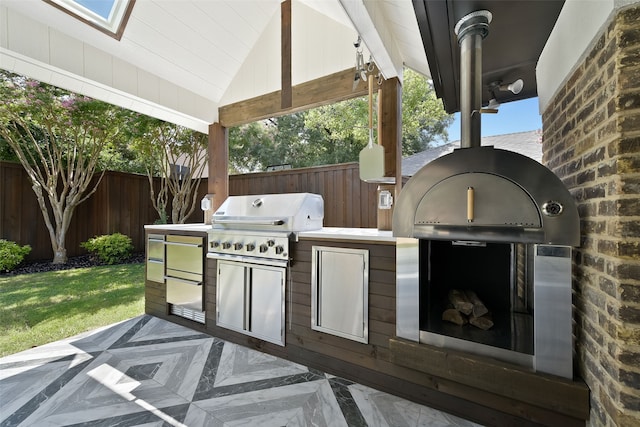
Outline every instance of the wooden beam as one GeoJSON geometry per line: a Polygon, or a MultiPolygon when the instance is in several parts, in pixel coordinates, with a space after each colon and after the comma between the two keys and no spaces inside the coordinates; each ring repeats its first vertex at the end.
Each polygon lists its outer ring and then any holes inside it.
{"type": "Polygon", "coordinates": [[[385,176],[395,178],[397,182],[401,181],[402,136],[402,87],[398,78],[391,78],[383,81],[380,87],[379,92],[378,132],[380,143],[385,148],[385,176]]]}
{"type": "MultiPolygon", "coordinates": [[[[229,190],[228,163],[228,133],[227,129],[218,123],[214,123],[209,126],[208,159],[208,193],[213,194],[212,203],[212,208],[209,213],[211,214],[216,211],[228,196],[229,190]]],[[[205,223],[210,223],[210,215],[207,222],[207,213],[205,213],[205,223]]]]}
{"type": "Polygon", "coordinates": [[[219,108],[219,120],[221,125],[228,128],[265,119],[307,110],[316,107],[334,103],[348,99],[367,95],[368,89],[366,82],[360,82],[354,91],[353,89],[354,75],[354,69],[351,68],[304,83],[292,87],[292,108],[281,108],[281,90],[224,106],[219,108]]]}
{"type": "Polygon", "coordinates": [[[292,44],[291,21],[292,17],[291,12],[291,0],[286,0],[281,3],[281,109],[289,109],[292,105],[292,75],[291,71],[292,51],[292,44]]]}
{"type": "MultiPolygon", "coordinates": [[[[378,133],[379,143],[384,147],[385,177],[395,179],[395,184],[383,184],[379,185],[379,191],[384,190],[389,191],[395,200],[399,194],[402,182],[401,169],[402,145],[402,87],[400,81],[397,77],[382,81],[378,91],[378,133]]],[[[393,205],[391,209],[378,209],[377,224],[379,230],[392,230],[393,205]]]]}

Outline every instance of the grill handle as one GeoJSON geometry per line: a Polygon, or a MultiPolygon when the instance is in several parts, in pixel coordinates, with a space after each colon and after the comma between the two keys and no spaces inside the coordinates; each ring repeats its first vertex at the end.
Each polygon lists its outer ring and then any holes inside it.
{"type": "Polygon", "coordinates": [[[216,219],[212,219],[212,223],[216,224],[223,224],[254,225],[272,225],[274,226],[279,225],[283,225],[286,221],[283,219],[264,220],[244,219],[216,219]]]}

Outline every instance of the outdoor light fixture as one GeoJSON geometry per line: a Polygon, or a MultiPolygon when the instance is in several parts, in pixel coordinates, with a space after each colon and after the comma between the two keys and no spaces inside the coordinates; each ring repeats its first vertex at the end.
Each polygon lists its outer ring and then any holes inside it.
{"type": "Polygon", "coordinates": [[[492,96],[488,104],[485,108],[481,109],[481,113],[497,113],[500,106],[500,103],[497,101],[495,91],[509,91],[514,94],[518,94],[522,91],[524,84],[522,79],[518,79],[510,84],[502,84],[502,81],[494,81],[488,85],[488,89],[492,96]]]}
{"type": "Polygon", "coordinates": [[[523,88],[524,84],[522,79],[519,79],[508,85],[499,85],[499,89],[502,91],[510,91],[514,94],[519,94],[523,88]]]}

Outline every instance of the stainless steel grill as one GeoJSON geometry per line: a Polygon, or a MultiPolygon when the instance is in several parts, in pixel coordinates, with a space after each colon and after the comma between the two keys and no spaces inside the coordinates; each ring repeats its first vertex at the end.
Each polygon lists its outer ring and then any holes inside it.
{"type": "Polygon", "coordinates": [[[212,216],[212,228],[209,232],[208,250],[207,257],[217,261],[216,278],[216,325],[283,346],[285,342],[285,287],[291,258],[290,242],[297,238],[297,232],[314,230],[322,228],[324,213],[324,204],[321,196],[307,193],[230,196],[212,216]]]}
{"type": "Polygon", "coordinates": [[[208,251],[212,258],[232,259],[277,265],[286,265],[290,257],[289,240],[295,238],[297,232],[321,229],[323,225],[324,205],[321,195],[306,193],[289,193],[281,194],[230,196],[212,216],[212,229],[209,233],[209,244],[208,251]]]}

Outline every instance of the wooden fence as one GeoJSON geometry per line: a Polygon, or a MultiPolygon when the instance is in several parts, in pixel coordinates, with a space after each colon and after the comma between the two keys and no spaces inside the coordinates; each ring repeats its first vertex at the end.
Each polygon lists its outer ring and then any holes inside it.
{"type": "MultiPolygon", "coordinates": [[[[296,192],[308,192],[323,195],[325,208],[324,225],[336,227],[376,227],[376,185],[360,182],[357,162],[337,165],[230,176],[229,191],[230,195],[265,194],[296,192]]],[[[66,245],[69,257],[85,253],[79,244],[94,236],[119,232],[131,237],[136,251],[144,251],[144,225],[153,223],[159,218],[150,201],[149,183],[146,176],[109,171],[104,176],[95,193],[76,209],[66,237],[66,245]]],[[[0,162],[0,238],[16,242],[21,245],[29,244],[33,249],[27,260],[45,260],[53,257],[49,235],[34,193],[26,173],[19,163],[0,162]]],[[[203,223],[203,214],[198,205],[187,222],[203,223]]],[[[199,188],[198,201],[207,193],[207,181],[203,180],[199,188]]]]}

